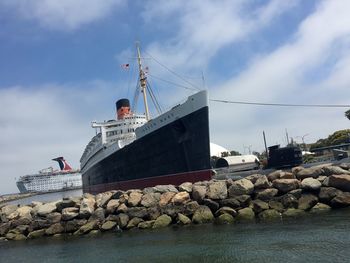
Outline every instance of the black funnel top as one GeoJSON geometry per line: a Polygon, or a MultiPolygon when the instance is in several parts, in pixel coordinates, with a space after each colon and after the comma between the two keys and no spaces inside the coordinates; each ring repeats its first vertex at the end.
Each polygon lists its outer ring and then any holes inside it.
{"type": "Polygon", "coordinates": [[[129,100],[124,98],[125,99],[121,99],[116,102],[116,104],[117,110],[121,108],[122,107],[130,107],[130,103],[129,100]]]}

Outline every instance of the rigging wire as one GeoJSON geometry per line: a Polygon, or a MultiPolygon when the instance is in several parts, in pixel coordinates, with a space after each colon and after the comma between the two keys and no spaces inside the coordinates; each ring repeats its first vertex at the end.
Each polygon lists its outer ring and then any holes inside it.
{"type": "Polygon", "coordinates": [[[328,104],[294,104],[274,103],[270,103],[254,102],[234,101],[225,100],[213,99],[209,99],[210,101],[222,103],[235,104],[251,105],[266,106],[271,106],[290,107],[310,107],[329,108],[349,108],[350,106],[350,105],[328,104]]]}
{"type": "Polygon", "coordinates": [[[152,74],[149,74],[148,72],[148,76],[152,76],[151,77],[167,83],[170,84],[171,84],[175,86],[181,87],[189,90],[196,90],[196,91],[199,89],[192,88],[182,85],[166,80],[158,77],[152,74]]]}
{"type": "Polygon", "coordinates": [[[159,115],[160,114],[161,114],[162,111],[160,106],[156,98],[150,85],[149,84],[148,82],[146,87],[147,89],[147,90],[149,93],[152,101],[159,115]]]}
{"type": "Polygon", "coordinates": [[[160,65],[173,74],[179,78],[193,87],[197,90],[200,90],[197,86],[187,80],[178,74],[174,71],[167,67],[159,61],[152,56],[152,55],[147,52],[143,52],[149,55],[154,61],[160,65]]]}

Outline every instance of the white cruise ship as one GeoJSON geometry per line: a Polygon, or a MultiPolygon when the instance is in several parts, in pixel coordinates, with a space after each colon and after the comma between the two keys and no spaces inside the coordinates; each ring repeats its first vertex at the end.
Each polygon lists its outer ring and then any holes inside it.
{"type": "Polygon", "coordinates": [[[75,170],[71,168],[69,164],[65,161],[63,157],[59,157],[51,160],[58,161],[61,170],[55,170],[51,167],[44,169],[40,170],[37,174],[21,176],[16,183],[18,188],[21,193],[34,192],[42,193],[45,192],[49,192],[62,191],[74,189],[78,189],[82,188],[82,180],[80,170],[75,170]]]}

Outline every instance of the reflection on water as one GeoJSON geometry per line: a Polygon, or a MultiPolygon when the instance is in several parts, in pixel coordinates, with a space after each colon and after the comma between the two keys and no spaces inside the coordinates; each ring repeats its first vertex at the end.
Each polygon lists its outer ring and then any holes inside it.
{"type": "Polygon", "coordinates": [[[96,262],[100,261],[107,262],[239,262],[349,262],[350,256],[350,226],[349,222],[350,210],[338,210],[327,214],[273,223],[243,224],[228,225],[224,226],[208,225],[181,227],[171,227],[159,230],[140,230],[128,231],[121,234],[113,233],[107,233],[94,237],[68,237],[64,239],[46,238],[39,240],[31,240],[20,242],[10,242],[0,243],[0,262],[96,262]]]}

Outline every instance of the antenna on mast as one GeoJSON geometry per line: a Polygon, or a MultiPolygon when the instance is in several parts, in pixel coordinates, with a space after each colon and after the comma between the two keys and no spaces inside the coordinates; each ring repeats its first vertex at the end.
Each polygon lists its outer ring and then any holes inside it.
{"type": "Polygon", "coordinates": [[[147,81],[146,83],[147,78],[145,73],[142,68],[141,58],[140,51],[139,42],[136,42],[137,53],[137,57],[139,70],[139,78],[141,89],[142,94],[143,92],[143,96],[145,108],[146,120],[149,121],[150,119],[148,106],[146,93],[147,85],[147,81]]]}

